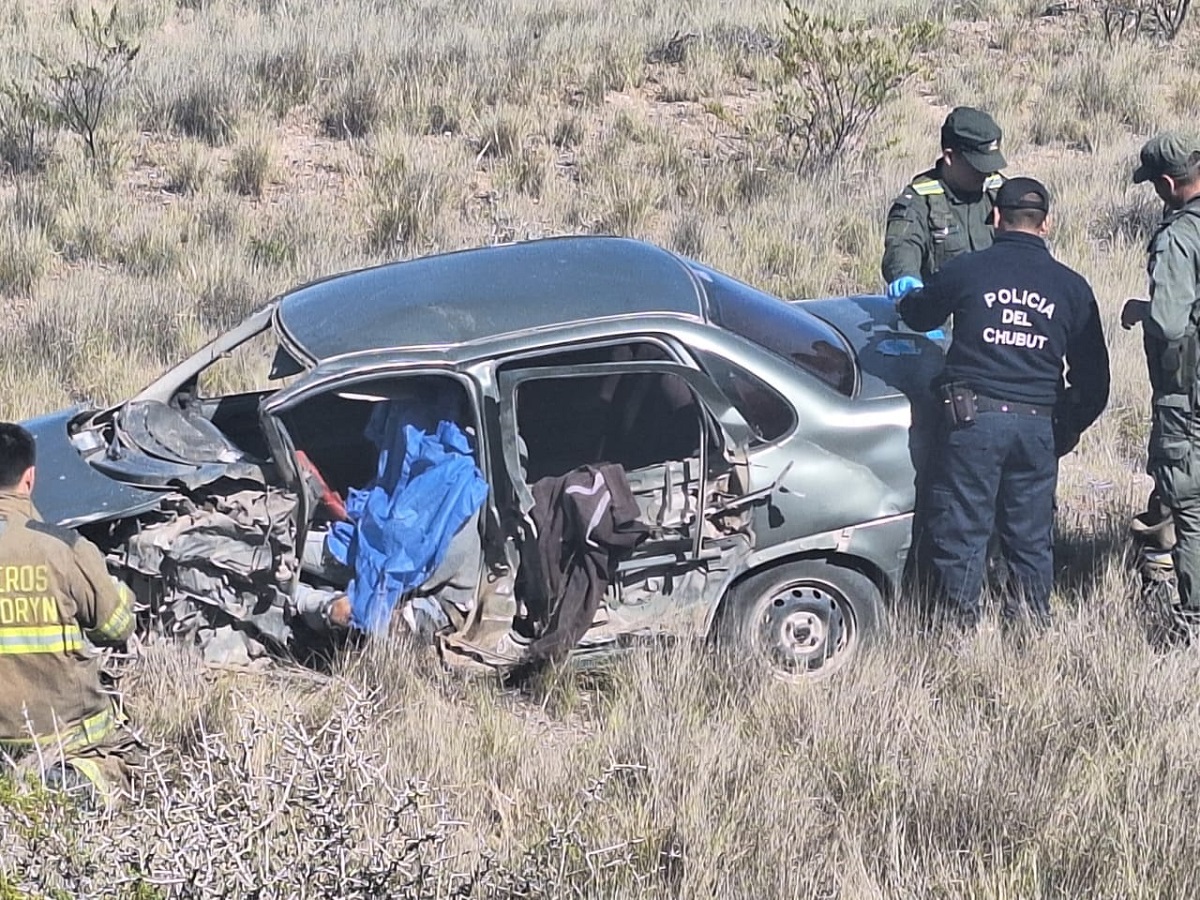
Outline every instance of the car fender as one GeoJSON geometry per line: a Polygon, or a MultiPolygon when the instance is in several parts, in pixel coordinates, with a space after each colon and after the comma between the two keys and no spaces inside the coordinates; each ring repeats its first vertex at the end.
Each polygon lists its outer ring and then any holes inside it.
{"type": "Polygon", "coordinates": [[[814,534],[747,554],[738,566],[732,568],[720,585],[706,611],[703,633],[710,636],[727,600],[735,586],[753,574],[784,563],[807,558],[829,558],[860,568],[877,583],[886,599],[893,594],[903,571],[911,541],[912,513],[904,513],[814,534]],[[900,547],[898,553],[888,549],[900,547]]]}

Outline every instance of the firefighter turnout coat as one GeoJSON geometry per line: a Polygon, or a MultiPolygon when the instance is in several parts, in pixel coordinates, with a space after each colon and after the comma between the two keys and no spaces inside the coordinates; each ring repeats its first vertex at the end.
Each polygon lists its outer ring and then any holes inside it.
{"type": "Polygon", "coordinates": [[[118,728],[118,712],[99,679],[101,661],[91,645],[125,642],[134,629],[133,594],[109,575],[99,548],[72,531],[39,522],[29,498],[13,492],[0,492],[0,743],[0,749],[11,754],[39,743],[54,744],[67,753],[103,742],[118,728]]]}

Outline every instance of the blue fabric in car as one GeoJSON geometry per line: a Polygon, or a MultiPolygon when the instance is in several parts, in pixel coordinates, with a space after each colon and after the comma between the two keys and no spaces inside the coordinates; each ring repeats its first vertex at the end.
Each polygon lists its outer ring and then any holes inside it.
{"type": "Polygon", "coordinates": [[[437,569],[454,535],[474,517],[486,498],[488,485],[475,464],[469,437],[455,423],[441,419],[432,434],[415,424],[410,405],[392,401],[376,409],[364,433],[380,450],[376,477],[362,489],[350,489],[346,507],[352,522],[335,523],[327,539],[328,550],[338,561],[352,568],[354,575],[347,592],[352,604],[352,623],[356,628],[377,633],[383,632],[400,597],[419,586],[437,569]]]}

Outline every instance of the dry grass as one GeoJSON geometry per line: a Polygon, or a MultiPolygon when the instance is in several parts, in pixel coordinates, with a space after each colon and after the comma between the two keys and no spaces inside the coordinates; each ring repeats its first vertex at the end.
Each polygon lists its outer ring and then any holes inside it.
{"type": "MultiPolygon", "coordinates": [[[[513,3],[232,0],[127,0],[120,14],[144,48],[113,136],[128,153],[98,176],[69,135],[37,135],[34,171],[3,178],[0,238],[0,405],[9,420],[79,401],[118,400],[277,291],[310,277],[390,257],[573,231],[626,233],[660,242],[785,296],[877,290],[884,209],[901,185],[932,158],[938,125],[951,104],[989,107],[1004,124],[1011,172],[1041,176],[1056,195],[1055,253],[1090,276],[1103,308],[1116,377],[1111,408],[1062,467],[1060,620],[1046,637],[1019,643],[989,633],[966,645],[914,631],[899,608],[891,637],[830,684],[788,688],[690,646],[632,656],[603,678],[561,672],[527,696],[447,675],[406,647],[378,646],[329,677],[213,675],[182,651],[155,647],[127,681],[137,721],[156,755],[138,803],[102,828],[32,828],[19,817],[70,817],[69,811],[4,795],[0,895],[229,896],[266,884],[264,896],[471,896],[1184,897],[1198,894],[1194,819],[1200,705],[1193,696],[1200,656],[1155,651],[1124,566],[1124,523],[1141,502],[1148,397],[1139,337],[1120,331],[1115,318],[1123,298],[1144,292],[1144,239],[1157,211],[1127,177],[1146,132],[1195,117],[1195,26],[1171,46],[1108,45],[1079,14],[1037,18],[1045,1],[852,0],[843,6],[883,28],[925,17],[946,26],[939,49],[838,170],[816,177],[780,165],[768,86],[781,10],[776,4],[513,3]]],[[[0,4],[0,77],[28,77],[31,52],[71,54],[62,3],[0,4]]],[[[0,151],[20,162],[20,123],[4,119],[0,151]]]]}

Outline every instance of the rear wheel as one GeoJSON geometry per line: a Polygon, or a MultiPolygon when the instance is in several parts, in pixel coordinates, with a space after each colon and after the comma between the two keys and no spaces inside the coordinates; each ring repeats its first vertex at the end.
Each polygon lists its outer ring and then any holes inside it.
{"type": "Polygon", "coordinates": [[[751,575],[733,588],[723,620],[724,636],[785,679],[824,677],[845,666],[876,631],[881,617],[882,598],[878,587],[863,573],[816,559],[788,563],[751,575]]]}

